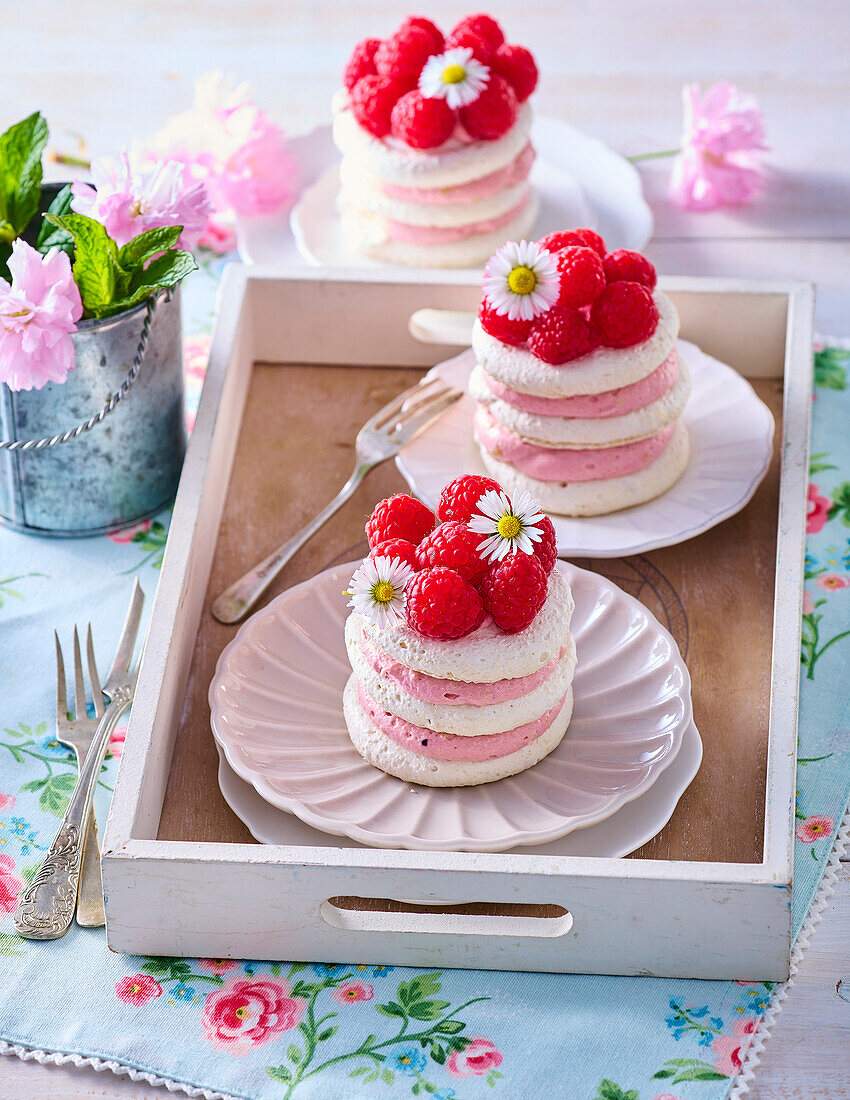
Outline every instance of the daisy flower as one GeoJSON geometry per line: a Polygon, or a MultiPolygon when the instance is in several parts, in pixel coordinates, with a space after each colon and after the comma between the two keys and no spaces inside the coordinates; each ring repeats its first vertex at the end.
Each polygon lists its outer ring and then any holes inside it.
{"type": "Polygon", "coordinates": [[[455,110],[476,102],[489,80],[491,69],[473,57],[472,50],[466,47],[458,47],[430,57],[423,68],[419,78],[419,90],[425,98],[444,98],[449,108],[455,110]]]}
{"type": "Polygon", "coordinates": [[[534,553],[533,544],[542,538],[541,528],[534,525],[545,518],[538,502],[527,491],[523,491],[514,504],[503,491],[487,490],[477,503],[478,514],[473,514],[468,524],[469,529],[475,533],[488,536],[479,546],[478,551],[484,559],[496,562],[519,550],[528,554],[534,553]]]}
{"type": "Polygon", "coordinates": [[[560,291],[560,279],[554,256],[536,243],[523,241],[519,242],[508,242],[495,252],[488,262],[483,279],[483,297],[498,315],[506,315],[511,320],[531,320],[550,309],[558,299],[560,291]]]}
{"type": "Polygon", "coordinates": [[[365,559],[353,575],[349,591],[351,598],[349,605],[372,624],[382,628],[404,622],[404,611],[406,603],[406,586],[415,571],[399,558],[378,557],[365,559]]]}

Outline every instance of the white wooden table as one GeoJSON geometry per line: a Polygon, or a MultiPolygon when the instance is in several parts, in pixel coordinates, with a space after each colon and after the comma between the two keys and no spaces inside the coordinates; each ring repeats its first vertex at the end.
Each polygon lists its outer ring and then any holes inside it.
{"type": "MultiPolygon", "coordinates": [[[[680,90],[683,82],[729,79],[758,96],[766,117],[771,169],[766,194],[752,207],[697,215],[678,211],[664,199],[669,161],[650,162],[642,170],[657,224],[649,254],[663,273],[807,278],[818,285],[817,326],[821,333],[850,336],[850,1],[841,0],[703,0],[698,6],[661,0],[523,0],[522,4],[493,0],[485,6],[508,28],[509,36],[533,49],[543,74],[536,109],[568,119],[627,155],[675,147],[681,127],[680,90]]],[[[3,62],[0,68],[0,127],[40,108],[50,121],[56,145],[70,151],[75,133],[85,137],[93,154],[111,152],[135,136],[144,137],[189,103],[194,75],[219,67],[252,80],[259,101],[292,133],[328,120],[328,103],[351,45],[366,34],[387,34],[410,9],[409,0],[276,0],[274,4],[250,0],[80,0],[42,0],[37,4],[2,4],[3,62]]],[[[847,863],[777,1024],[750,1094],[755,1100],[850,1099],[850,867],[847,863]]],[[[1,1059],[0,1100],[38,1097],[155,1100],[163,1092],[102,1073],[1,1059]]],[[[420,7],[438,23],[450,25],[471,6],[440,1],[420,7]]]]}

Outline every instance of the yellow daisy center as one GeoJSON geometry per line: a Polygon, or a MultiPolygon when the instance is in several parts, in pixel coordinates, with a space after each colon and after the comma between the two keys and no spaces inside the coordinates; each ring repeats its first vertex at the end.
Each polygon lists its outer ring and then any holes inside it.
{"type": "Polygon", "coordinates": [[[379,603],[390,603],[394,597],[395,593],[393,585],[387,581],[379,581],[374,587],[372,593],[374,600],[379,603]]]}
{"type": "Polygon", "coordinates": [[[508,285],[513,294],[524,295],[530,294],[535,288],[537,284],[537,277],[532,269],[525,265],[521,265],[512,269],[508,277],[508,285]]]}
{"type": "Polygon", "coordinates": [[[515,516],[511,514],[506,514],[501,517],[498,522],[497,529],[500,536],[506,539],[514,539],[518,536],[522,529],[522,525],[519,519],[515,516]]]}
{"type": "Polygon", "coordinates": [[[442,79],[444,83],[453,85],[458,84],[464,81],[466,77],[466,71],[462,65],[458,64],[452,64],[445,67],[442,73],[442,79]]]}

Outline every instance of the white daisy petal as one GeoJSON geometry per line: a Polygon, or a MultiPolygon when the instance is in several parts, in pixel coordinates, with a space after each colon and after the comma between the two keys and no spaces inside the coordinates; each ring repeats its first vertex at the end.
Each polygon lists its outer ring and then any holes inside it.
{"type": "Polygon", "coordinates": [[[469,105],[477,100],[490,79],[490,69],[474,57],[470,47],[456,47],[428,58],[420,74],[418,85],[421,94],[427,98],[444,98],[451,109],[455,110],[469,105]]]}
{"type": "Polygon", "coordinates": [[[366,558],[354,573],[350,585],[351,599],[349,605],[370,622],[379,626],[391,625],[403,621],[406,602],[406,587],[414,572],[410,566],[399,558],[378,557],[374,559],[366,558]],[[386,590],[377,597],[375,590],[385,584],[390,590],[387,598],[386,590]]]}
{"type": "Polygon", "coordinates": [[[532,320],[549,309],[558,299],[560,292],[560,276],[553,255],[533,242],[508,242],[493,254],[486,267],[482,284],[483,296],[492,309],[498,314],[512,319],[532,320]],[[522,282],[533,284],[526,289],[514,290],[511,285],[511,275],[518,268],[526,268],[522,282]],[[533,275],[533,279],[528,279],[528,271],[533,275]]]}

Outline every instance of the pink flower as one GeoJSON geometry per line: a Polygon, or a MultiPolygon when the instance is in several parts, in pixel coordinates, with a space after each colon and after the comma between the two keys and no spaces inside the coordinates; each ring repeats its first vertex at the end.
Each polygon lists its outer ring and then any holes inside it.
{"type": "Polygon", "coordinates": [[[52,248],[44,258],[32,247],[20,238],[12,243],[12,254],[8,261],[12,283],[0,278],[0,383],[6,383],[12,391],[40,389],[48,382],[63,383],[75,365],[75,352],[71,333],[75,332],[83,309],[79,291],[73,280],[70,261],[66,254],[52,248]]]}
{"type": "Polygon", "coordinates": [[[837,574],[825,574],[818,577],[815,582],[819,587],[829,590],[836,590],[850,587],[850,578],[837,574]]]}
{"type": "Polygon", "coordinates": [[[117,726],[110,739],[108,750],[111,756],[115,758],[119,758],[123,755],[123,750],[126,737],[127,725],[117,726]]]}
{"type": "Polygon", "coordinates": [[[214,208],[220,212],[231,210],[244,215],[272,214],[289,203],[294,195],[295,164],[282,131],[252,99],[247,84],[236,86],[214,71],[196,80],[194,105],[191,109],[174,117],[154,139],[153,148],[190,166],[193,178],[205,181],[214,208]]]}
{"type": "Polygon", "coordinates": [[[721,82],[711,86],[702,97],[697,84],[683,86],[684,129],[681,151],[675,160],[670,181],[670,197],[675,204],[685,209],[704,211],[723,205],[737,205],[750,201],[760,187],[763,173],[756,153],[765,150],[762,116],[755,97],[741,92],[731,83],[721,82]]]}
{"type": "Polygon", "coordinates": [[[116,984],[115,988],[117,997],[124,1002],[137,1006],[141,1006],[161,995],[163,991],[161,985],[155,979],[148,975],[140,973],[135,975],[122,978],[116,984]]]}
{"type": "Polygon", "coordinates": [[[0,793],[0,812],[13,809],[16,801],[16,799],[14,795],[4,793],[0,793]]]}
{"type": "Polygon", "coordinates": [[[199,246],[219,254],[224,254],[236,248],[237,240],[235,227],[231,219],[225,214],[214,213],[208,220],[203,232],[198,242],[199,246]]]}
{"type": "Polygon", "coordinates": [[[205,334],[187,338],[184,344],[184,372],[191,377],[203,380],[207,367],[211,343],[211,338],[205,334]]]}
{"type": "Polygon", "coordinates": [[[820,532],[828,519],[828,513],[832,503],[829,498],[820,495],[819,488],[816,484],[810,483],[808,487],[807,508],[807,519],[806,532],[811,534],[820,532]]]}
{"type": "Polygon", "coordinates": [[[373,987],[364,983],[352,981],[343,982],[331,995],[340,1003],[352,1003],[360,1001],[367,1001],[373,999],[373,987]]]}
{"type": "Polygon", "coordinates": [[[834,819],[824,815],[813,815],[798,822],[795,831],[796,838],[805,843],[812,843],[826,836],[830,836],[834,826],[834,819]]]}
{"type": "Polygon", "coordinates": [[[93,162],[91,172],[95,188],[78,181],[72,185],[72,210],[99,221],[118,245],[122,246],[145,230],[157,227],[184,227],[179,242],[185,248],[194,247],[204,230],[211,208],[204,184],[194,180],[183,164],[175,160],[162,160],[141,164],[124,151],[114,159],[102,158],[93,162]]]}
{"type": "Polygon", "coordinates": [[[288,982],[264,979],[242,980],[232,977],[218,990],[207,996],[201,1016],[201,1022],[208,1040],[213,1047],[224,1050],[236,1057],[245,1056],[253,1047],[273,1041],[283,1032],[297,1026],[305,1013],[307,1003],[305,999],[290,997],[291,989],[288,982]]]}
{"type": "Polygon", "coordinates": [[[200,968],[214,974],[221,975],[239,967],[237,961],[230,959],[212,959],[208,958],[198,960],[200,968]]]}
{"type": "Polygon", "coordinates": [[[107,536],[116,544],[127,544],[133,541],[136,534],[149,532],[152,524],[152,520],[148,519],[133,525],[111,533],[107,536]]]}
{"type": "Polygon", "coordinates": [[[0,857],[0,913],[8,914],[14,912],[17,906],[18,896],[25,886],[25,880],[14,872],[14,861],[8,856],[3,853],[0,857]]]}
{"type": "Polygon", "coordinates": [[[503,1056],[492,1041],[484,1037],[473,1036],[470,1043],[462,1051],[452,1053],[447,1062],[447,1070],[454,1078],[461,1079],[468,1078],[472,1076],[484,1076],[491,1070],[502,1064],[503,1056]]]}
{"type": "Polygon", "coordinates": [[[715,1063],[716,1071],[730,1077],[735,1075],[740,1071],[744,1057],[753,1037],[759,1022],[757,1017],[749,1017],[736,1020],[733,1026],[733,1031],[731,1035],[720,1035],[712,1042],[711,1047],[716,1056],[715,1063]]]}
{"type": "Polygon", "coordinates": [[[664,1093],[659,1095],[653,1099],[656,1100],[678,1100],[680,1099],[669,1093],[664,1093]]]}
{"type": "Polygon", "coordinates": [[[809,590],[804,590],[803,594],[802,613],[804,615],[814,614],[815,609],[813,596],[809,590]]]}

